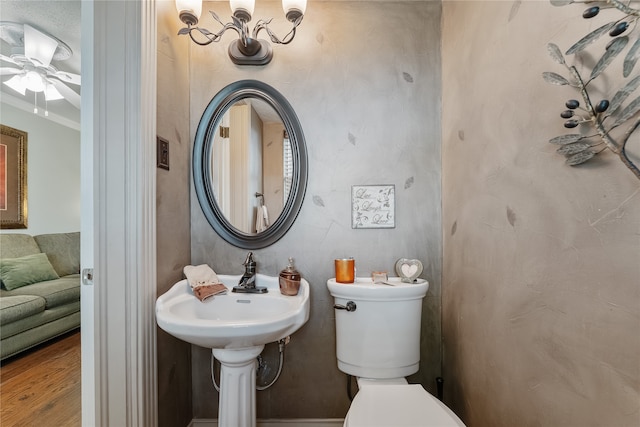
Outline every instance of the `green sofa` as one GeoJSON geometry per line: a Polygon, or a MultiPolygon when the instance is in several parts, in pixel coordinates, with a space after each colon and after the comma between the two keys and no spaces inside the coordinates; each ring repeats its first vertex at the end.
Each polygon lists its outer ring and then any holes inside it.
{"type": "Polygon", "coordinates": [[[0,359],[2,360],[41,343],[79,327],[80,321],[80,232],[37,235],[33,236],[25,234],[0,234],[0,278],[2,282],[0,290],[0,359]]]}

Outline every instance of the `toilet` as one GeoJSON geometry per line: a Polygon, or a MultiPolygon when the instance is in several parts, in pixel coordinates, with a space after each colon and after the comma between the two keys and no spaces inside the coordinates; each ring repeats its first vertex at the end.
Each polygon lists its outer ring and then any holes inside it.
{"type": "Polygon", "coordinates": [[[327,280],[327,286],[335,301],[336,335],[336,351],[338,367],[342,372],[356,377],[359,390],[352,402],[344,422],[344,427],[377,427],[464,426],[461,420],[447,407],[418,384],[408,384],[405,377],[418,371],[420,356],[420,334],[422,303],[429,285],[425,279],[418,279],[413,283],[404,283],[398,278],[389,278],[386,284],[374,284],[372,279],[357,277],[354,283],[342,284],[333,279],[327,280]]]}

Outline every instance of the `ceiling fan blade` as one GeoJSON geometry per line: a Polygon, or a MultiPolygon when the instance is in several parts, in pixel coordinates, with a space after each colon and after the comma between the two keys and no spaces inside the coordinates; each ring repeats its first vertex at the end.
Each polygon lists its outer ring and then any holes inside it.
{"type": "Polygon", "coordinates": [[[57,78],[66,83],[70,83],[76,85],[81,85],[81,76],[77,74],[67,72],[63,71],[58,71],[52,76],[57,78]]]}
{"type": "Polygon", "coordinates": [[[31,60],[44,67],[48,67],[59,43],[54,39],[27,24],[24,24],[24,34],[25,56],[31,60]]]}
{"type": "Polygon", "coordinates": [[[80,109],[81,103],[81,96],[76,92],[70,88],[63,82],[53,77],[50,81],[64,98],[74,106],[78,109],[80,109]]]}
{"type": "Polygon", "coordinates": [[[12,58],[2,54],[0,54],[0,60],[6,61],[7,62],[12,63],[16,65],[21,65],[14,60],[12,58]]]}
{"type": "Polygon", "coordinates": [[[23,72],[23,70],[21,69],[10,67],[0,67],[0,75],[12,75],[19,74],[23,72]]]}

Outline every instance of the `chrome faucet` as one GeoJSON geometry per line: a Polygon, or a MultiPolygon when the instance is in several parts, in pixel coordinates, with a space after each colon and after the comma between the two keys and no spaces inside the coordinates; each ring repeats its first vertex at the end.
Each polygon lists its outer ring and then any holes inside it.
{"type": "Polygon", "coordinates": [[[249,252],[243,264],[245,267],[245,272],[241,278],[238,285],[248,288],[255,288],[255,277],[256,263],[253,257],[252,252],[249,252]]]}
{"type": "Polygon", "coordinates": [[[240,280],[237,286],[232,289],[232,292],[245,293],[267,293],[267,287],[258,287],[255,285],[256,275],[256,263],[253,257],[253,253],[249,252],[243,264],[245,267],[245,271],[240,280]]]}

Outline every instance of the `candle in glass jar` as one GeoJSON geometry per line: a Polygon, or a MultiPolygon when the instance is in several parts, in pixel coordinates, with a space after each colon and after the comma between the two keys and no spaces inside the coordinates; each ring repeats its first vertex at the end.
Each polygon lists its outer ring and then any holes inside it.
{"type": "Polygon", "coordinates": [[[341,259],[335,259],[335,275],[337,283],[354,283],[355,277],[355,262],[353,258],[345,258],[341,259]]]}

